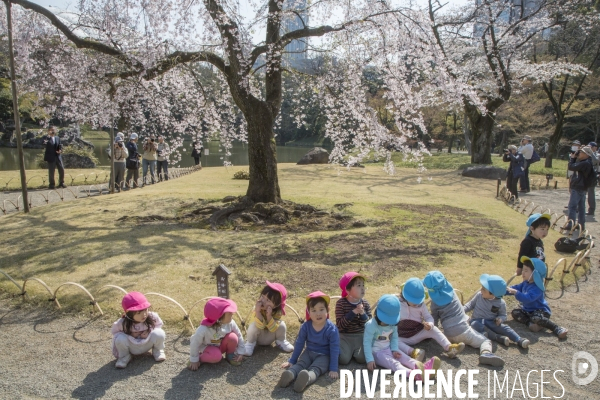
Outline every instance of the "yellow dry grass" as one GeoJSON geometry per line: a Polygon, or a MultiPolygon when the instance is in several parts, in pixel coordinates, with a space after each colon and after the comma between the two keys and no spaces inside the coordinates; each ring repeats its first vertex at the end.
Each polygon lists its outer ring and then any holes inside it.
{"type": "MultiPolygon", "coordinates": [[[[266,279],[282,282],[290,291],[290,304],[301,312],[304,297],[310,291],[322,290],[338,296],[337,282],[344,271],[359,270],[375,277],[368,282],[367,299],[373,304],[383,293],[396,293],[403,282],[414,275],[422,279],[429,270],[440,269],[456,289],[463,291],[466,299],[479,287],[479,275],[483,273],[499,274],[508,279],[515,270],[517,252],[525,231],[525,217],[495,199],[496,182],[464,178],[455,171],[430,171],[419,185],[414,169],[400,169],[395,177],[386,175],[380,167],[341,169],[328,166],[302,166],[279,164],[279,177],[282,195],[285,199],[329,210],[337,203],[353,202],[347,212],[359,220],[382,222],[348,230],[282,234],[254,231],[210,231],[172,221],[141,224],[119,221],[124,216],[174,216],[184,207],[201,199],[219,199],[229,195],[244,195],[248,181],[233,180],[232,176],[239,168],[208,168],[181,178],[111,196],[101,196],[36,208],[28,215],[21,213],[2,217],[0,227],[3,244],[0,267],[19,282],[31,277],[38,277],[54,289],[66,281],[81,283],[95,295],[110,319],[120,314],[120,293],[102,286],[109,284],[144,292],[158,292],[176,299],[187,309],[203,297],[217,295],[212,272],[221,261],[233,271],[230,280],[231,296],[238,304],[242,317],[246,317],[266,279]],[[386,250],[379,254],[360,247],[361,243],[386,250]],[[394,253],[398,248],[418,248],[414,253],[394,253]],[[452,238],[453,232],[462,232],[460,238],[452,238]],[[436,248],[450,249],[437,253],[436,248]],[[432,214],[413,210],[430,210],[432,214]]],[[[86,297],[74,287],[64,287],[58,297],[67,312],[92,312],[86,297]]],[[[183,324],[181,311],[162,298],[152,297],[153,307],[169,322],[183,324]]],[[[50,307],[47,292],[36,282],[30,282],[27,291],[29,303],[50,307]]],[[[16,287],[0,275],[0,295],[4,298],[13,297],[15,304],[21,301],[16,287]]],[[[552,231],[546,241],[547,260],[550,266],[560,257],[551,249],[559,234],[552,231]]],[[[201,304],[192,311],[192,320],[197,324],[201,317],[201,304]]],[[[293,331],[298,326],[289,313],[288,319],[293,331]]]]}

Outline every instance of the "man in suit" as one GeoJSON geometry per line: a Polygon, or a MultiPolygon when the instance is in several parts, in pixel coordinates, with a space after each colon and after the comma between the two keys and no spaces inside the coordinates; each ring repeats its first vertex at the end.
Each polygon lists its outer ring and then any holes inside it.
{"type": "Polygon", "coordinates": [[[53,125],[49,127],[44,158],[48,165],[49,179],[49,189],[55,189],[55,169],[58,169],[59,175],[59,188],[66,188],[64,181],[64,169],[61,155],[62,151],[62,145],[59,138],[56,136],[57,130],[53,125]]]}

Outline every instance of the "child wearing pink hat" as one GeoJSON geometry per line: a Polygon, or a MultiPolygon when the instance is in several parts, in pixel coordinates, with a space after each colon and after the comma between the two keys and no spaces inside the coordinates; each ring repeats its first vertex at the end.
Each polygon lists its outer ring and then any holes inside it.
{"type": "Polygon", "coordinates": [[[200,326],[191,338],[190,345],[190,358],[189,369],[194,371],[198,369],[201,363],[216,363],[222,360],[224,352],[228,362],[232,365],[237,366],[241,364],[245,350],[244,341],[241,332],[233,319],[233,315],[237,310],[237,306],[235,302],[229,299],[215,297],[207,301],[204,308],[204,313],[205,317],[202,321],[200,326]]]}
{"type": "Polygon", "coordinates": [[[315,382],[319,376],[329,370],[329,378],[338,379],[339,335],[337,328],[329,319],[329,309],[330,297],[318,290],[306,296],[306,320],[301,327],[295,345],[295,349],[289,361],[282,364],[282,368],[288,368],[282,374],[278,384],[281,387],[287,387],[295,380],[294,388],[295,392],[301,392],[308,386],[315,382]]]}
{"type": "Polygon", "coordinates": [[[352,271],[344,274],[339,282],[342,298],[337,301],[335,310],[336,318],[336,325],[338,329],[340,338],[340,347],[339,364],[344,365],[348,365],[353,357],[357,363],[365,364],[366,362],[363,346],[363,336],[366,322],[372,317],[370,304],[364,298],[366,290],[365,285],[366,278],[361,274],[352,271]]]}
{"type": "Polygon", "coordinates": [[[133,355],[143,354],[151,350],[156,361],[160,362],[166,359],[164,351],[165,332],[160,328],[164,325],[157,313],[149,311],[151,305],[143,294],[139,292],[130,292],[122,298],[122,307],[125,312],[123,316],[112,325],[111,332],[113,336],[112,345],[112,350],[113,354],[117,359],[115,366],[120,369],[125,368],[130,361],[133,355]]]}
{"type": "Polygon", "coordinates": [[[281,320],[282,315],[285,315],[285,307],[287,295],[287,291],[283,284],[266,281],[266,285],[263,289],[253,311],[253,319],[247,330],[247,334],[245,348],[245,356],[252,356],[256,344],[269,346],[274,342],[285,352],[291,352],[295,349],[286,339],[286,327],[285,322],[281,320]]]}

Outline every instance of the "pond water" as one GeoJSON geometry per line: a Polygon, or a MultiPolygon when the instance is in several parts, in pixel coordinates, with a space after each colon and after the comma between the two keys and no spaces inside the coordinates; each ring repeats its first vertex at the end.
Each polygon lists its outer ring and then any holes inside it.
{"type": "MultiPolygon", "coordinates": [[[[205,142],[204,147],[209,150],[209,155],[202,154],[201,160],[202,166],[222,166],[224,161],[224,150],[221,149],[217,141],[205,142]]],[[[277,157],[279,163],[295,163],[313,147],[303,147],[277,146],[277,157]]],[[[15,170],[19,169],[18,160],[18,152],[16,148],[12,148],[0,147],[0,171],[9,170],[15,170]]],[[[247,143],[234,143],[229,160],[235,166],[239,166],[248,165],[247,143]]],[[[94,144],[94,154],[99,160],[101,166],[107,166],[111,164],[105,150],[109,144],[109,140],[105,139],[88,140],[94,144]]],[[[44,153],[44,149],[24,149],[24,160],[26,169],[39,169],[35,162],[36,155],[44,153]]],[[[182,159],[178,166],[182,167],[194,166],[194,160],[191,156],[191,141],[185,141],[183,147],[186,151],[182,153],[182,159]]]]}

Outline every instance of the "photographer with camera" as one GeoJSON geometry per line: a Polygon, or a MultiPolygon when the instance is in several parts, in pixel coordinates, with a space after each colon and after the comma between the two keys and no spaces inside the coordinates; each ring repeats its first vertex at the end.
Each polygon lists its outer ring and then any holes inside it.
{"type": "Polygon", "coordinates": [[[56,136],[57,130],[55,126],[50,125],[48,129],[48,134],[43,142],[46,145],[44,157],[44,161],[46,161],[48,165],[49,181],[49,189],[55,189],[55,170],[58,169],[59,175],[59,188],[66,188],[64,181],[64,169],[61,154],[63,148],[59,137],[56,136]]]}
{"type": "Polygon", "coordinates": [[[118,192],[120,192],[123,186],[125,177],[126,161],[129,154],[127,149],[124,144],[123,136],[117,136],[111,152],[109,152],[109,156],[114,156],[115,189],[118,192]]]}
{"type": "Polygon", "coordinates": [[[504,150],[503,161],[506,162],[510,162],[510,164],[507,173],[507,178],[506,185],[509,190],[515,197],[518,200],[517,181],[525,175],[524,157],[517,152],[517,147],[513,145],[509,145],[507,149],[504,150]]]}
{"type": "Polygon", "coordinates": [[[157,153],[158,175],[158,180],[160,181],[169,179],[168,174],[168,161],[170,150],[168,143],[164,142],[164,138],[162,135],[158,137],[157,153]]]}
{"type": "Polygon", "coordinates": [[[145,139],[143,146],[142,169],[143,180],[142,183],[142,187],[144,187],[147,181],[147,177],[148,169],[150,169],[151,179],[151,183],[154,184],[155,182],[155,178],[157,159],[157,144],[155,141],[155,137],[151,136],[150,138],[145,139]]]}
{"type": "MultiPolygon", "coordinates": [[[[568,207],[568,218],[574,222],[576,221],[581,227],[582,232],[585,228],[585,213],[586,197],[588,185],[588,179],[591,175],[595,178],[592,162],[593,152],[589,146],[586,146],[572,154],[568,165],[568,169],[573,172],[570,181],[570,197],[568,207]]],[[[573,228],[570,221],[566,228],[567,229],[573,228]]]]}
{"type": "Polygon", "coordinates": [[[126,160],[127,176],[126,175],[125,189],[133,188],[138,187],[139,175],[139,161],[140,155],[138,152],[137,144],[138,136],[136,133],[131,133],[129,141],[126,146],[129,155],[126,160]],[[133,177],[133,183],[131,180],[133,177]]]}

